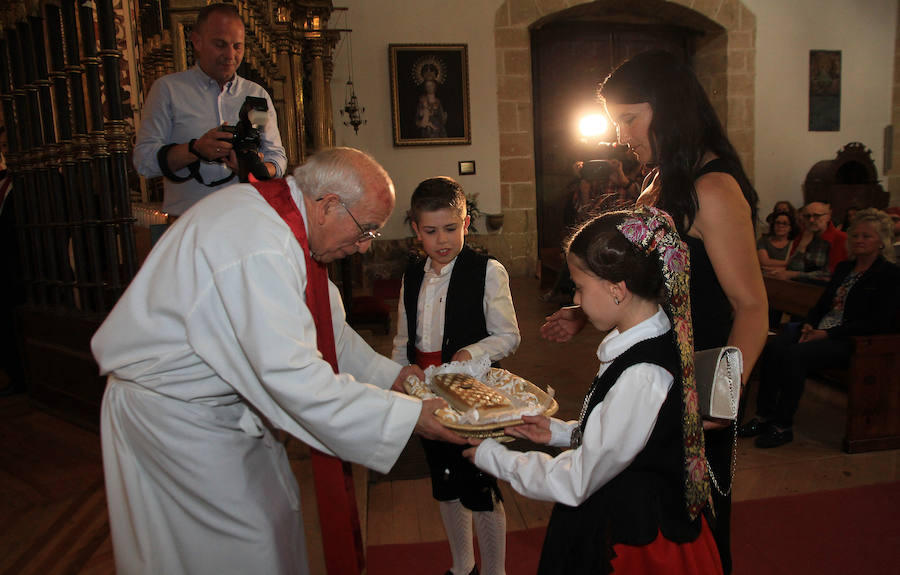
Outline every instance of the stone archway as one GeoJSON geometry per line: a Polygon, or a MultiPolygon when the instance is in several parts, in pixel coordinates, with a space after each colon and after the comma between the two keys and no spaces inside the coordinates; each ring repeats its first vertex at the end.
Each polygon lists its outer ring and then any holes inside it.
{"type": "Polygon", "coordinates": [[[595,4],[621,12],[625,10],[661,15],[671,24],[697,26],[698,21],[712,23],[720,33],[711,35],[698,46],[694,59],[695,69],[752,179],[754,171],[755,40],[756,36],[756,17],[740,0],[673,0],[669,2],[658,0],[599,0],[593,3],[580,0],[506,0],[495,13],[495,44],[496,48],[501,204],[504,215],[504,263],[512,276],[529,276],[535,274],[537,259],[537,231],[530,35],[529,27],[536,22],[561,11],[581,5],[595,4]]]}

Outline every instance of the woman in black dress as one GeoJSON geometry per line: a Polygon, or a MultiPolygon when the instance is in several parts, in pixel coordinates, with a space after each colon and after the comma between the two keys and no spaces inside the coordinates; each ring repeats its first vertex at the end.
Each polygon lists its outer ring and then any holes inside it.
{"type": "MultiPolygon", "coordinates": [[[[691,254],[691,294],[695,349],[700,350],[729,344],[742,349],[745,381],[765,344],[768,326],[767,299],[755,248],[756,194],[748,180],[738,156],[696,76],[687,65],[665,51],[648,51],[637,55],[614,70],[600,88],[600,94],[622,142],[631,144],[643,162],[657,165],[647,177],[638,204],[657,206],[671,214],[691,254]]],[[[730,492],[734,423],[705,422],[706,453],[714,473],[713,499],[717,523],[714,530],[725,573],[731,572],[730,535],[730,492]]]]}
{"type": "MultiPolygon", "coordinates": [[[[691,295],[695,350],[701,350],[731,344],[742,350],[744,365],[744,384],[760,354],[768,334],[767,299],[755,247],[754,223],[756,219],[757,196],[706,95],[691,69],[672,55],[661,51],[650,51],[636,55],[613,71],[600,88],[600,95],[617,130],[620,141],[632,145],[643,163],[657,166],[648,175],[637,203],[656,206],[670,213],[691,253],[691,295]]],[[[706,453],[714,474],[713,499],[716,522],[714,533],[725,573],[731,573],[730,531],[731,479],[735,425],[728,422],[704,421],[706,453]]],[[[564,308],[549,317],[541,329],[542,336],[552,341],[566,341],[584,326],[584,318],[571,308],[564,308]]]]}

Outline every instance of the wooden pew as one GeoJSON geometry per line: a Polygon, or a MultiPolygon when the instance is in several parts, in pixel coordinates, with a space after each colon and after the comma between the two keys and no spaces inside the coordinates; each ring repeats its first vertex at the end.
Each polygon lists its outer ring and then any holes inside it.
{"type": "MultiPolygon", "coordinates": [[[[845,437],[843,443],[844,450],[849,453],[900,448],[900,334],[851,337],[852,347],[850,366],[844,370],[828,370],[822,373],[829,380],[837,382],[848,394],[845,437]]],[[[764,277],[770,308],[804,318],[824,290],[823,286],[764,277]]]]}
{"type": "Polygon", "coordinates": [[[796,281],[777,279],[772,277],[764,276],[764,280],[770,308],[799,317],[805,317],[824,291],[824,286],[796,281]]]}

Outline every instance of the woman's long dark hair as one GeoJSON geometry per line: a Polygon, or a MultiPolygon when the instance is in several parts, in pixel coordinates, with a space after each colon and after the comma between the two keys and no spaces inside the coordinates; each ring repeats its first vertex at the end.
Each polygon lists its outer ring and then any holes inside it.
{"type": "Polygon", "coordinates": [[[706,94],[693,71],[673,55],[661,50],[652,50],[638,54],[624,62],[612,72],[601,85],[598,93],[603,100],[616,104],[649,103],[654,113],[649,128],[649,138],[654,158],[658,165],[661,191],[656,207],[671,213],[680,233],[684,233],[692,226],[698,207],[698,200],[694,184],[704,154],[709,151],[733,165],[737,171],[738,183],[745,182],[741,189],[751,209],[752,222],[756,223],[757,195],[747,178],[738,155],[728,138],[706,94]]]}

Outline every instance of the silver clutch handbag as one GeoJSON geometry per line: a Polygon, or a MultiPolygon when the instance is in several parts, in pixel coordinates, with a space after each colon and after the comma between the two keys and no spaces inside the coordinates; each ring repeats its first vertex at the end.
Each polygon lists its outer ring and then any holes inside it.
{"type": "Polygon", "coordinates": [[[732,346],[726,346],[695,352],[694,366],[700,413],[702,417],[720,419],[733,420],[737,418],[743,367],[742,355],[739,348],[732,346]]]}

